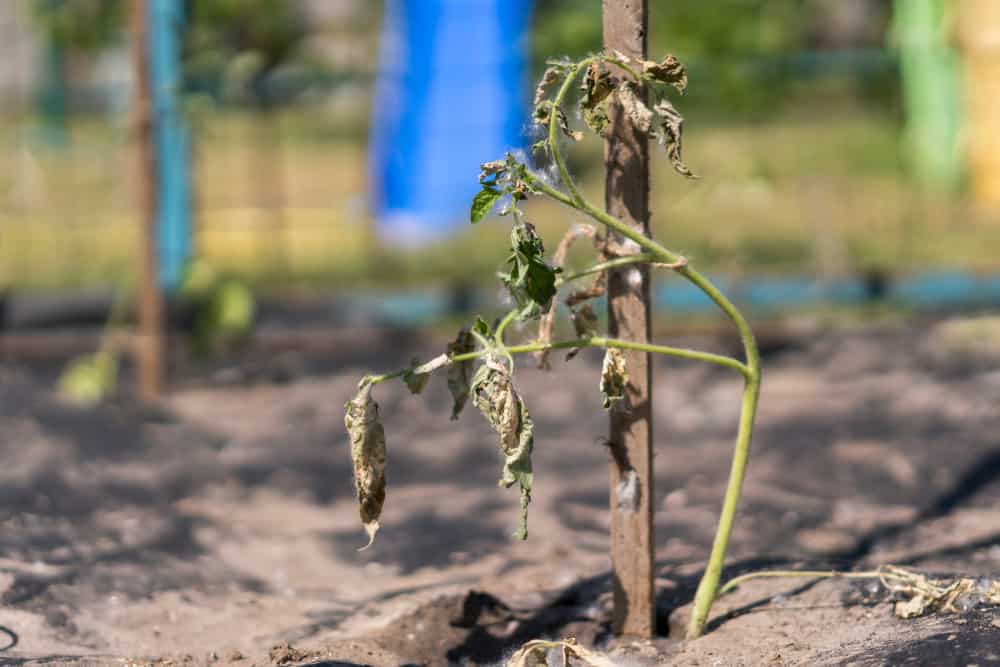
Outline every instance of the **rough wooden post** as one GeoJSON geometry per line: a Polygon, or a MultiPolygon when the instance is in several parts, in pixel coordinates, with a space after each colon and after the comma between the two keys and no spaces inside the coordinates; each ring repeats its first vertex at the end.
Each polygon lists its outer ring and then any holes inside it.
{"type": "MultiPolygon", "coordinates": [[[[653,584],[654,552],[651,405],[651,357],[648,353],[625,351],[629,379],[627,412],[613,411],[610,418],[611,474],[611,549],[614,590],[614,631],[619,634],[651,638],[655,631],[655,611],[653,584]]],[[[609,213],[649,235],[648,144],[645,135],[637,133],[619,109],[611,109],[611,130],[605,145],[605,205],[609,213]]],[[[650,340],[649,274],[647,269],[630,267],[610,272],[608,285],[609,331],[611,336],[642,342],[650,340]]],[[[604,47],[632,57],[646,57],[647,0],[603,0],[604,47]]],[[[638,252],[634,244],[622,243],[623,238],[612,238],[611,250],[618,253],[638,252]]]]}
{"type": "Polygon", "coordinates": [[[133,120],[136,167],[135,174],[140,231],[137,257],[139,278],[137,294],[139,327],[134,346],[138,375],[139,396],[142,400],[153,401],[160,397],[163,385],[163,310],[162,295],[158,283],[156,157],[154,143],[149,66],[147,0],[133,0],[128,3],[130,9],[129,22],[134,83],[133,88],[133,120]]]}

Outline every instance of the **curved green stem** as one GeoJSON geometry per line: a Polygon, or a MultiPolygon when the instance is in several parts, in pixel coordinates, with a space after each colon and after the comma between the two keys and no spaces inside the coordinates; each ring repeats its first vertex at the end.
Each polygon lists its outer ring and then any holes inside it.
{"type": "Polygon", "coordinates": [[[768,570],[748,573],[731,579],[719,588],[718,595],[721,596],[742,584],[753,579],[766,578],[801,578],[824,579],[832,578],[863,579],[879,578],[883,575],[879,570],[855,572],[842,572],[826,570],[768,570]]]}
{"type": "MultiPolygon", "coordinates": [[[[730,357],[702,351],[664,345],[641,343],[604,337],[589,337],[545,343],[540,342],[508,346],[504,348],[511,355],[537,352],[545,350],[580,348],[584,347],[630,349],[697,361],[712,363],[734,370],[747,377],[749,370],[743,363],[730,357]]],[[[372,384],[378,384],[385,381],[401,377],[413,368],[406,368],[389,373],[365,377],[362,381],[372,384]]],[[[486,353],[484,349],[452,356],[442,368],[453,363],[474,360],[481,357],[486,353]]]]}
{"type": "Polygon", "coordinates": [[[649,263],[657,261],[654,256],[646,253],[631,255],[597,263],[579,271],[564,273],[556,277],[556,286],[558,287],[565,284],[593,274],[602,272],[611,269],[638,263],[649,263]]]}
{"type": "Polygon", "coordinates": [[[548,143],[562,181],[572,198],[573,202],[583,202],[582,197],[574,184],[558,146],[559,120],[562,110],[562,103],[579,73],[597,59],[597,55],[577,62],[567,74],[552,103],[548,132],[548,143]]]}
{"type": "MultiPolygon", "coordinates": [[[[738,331],[744,351],[746,373],[738,431],[720,518],[706,570],[699,584],[694,601],[694,609],[687,631],[688,639],[697,638],[703,633],[711,607],[718,594],[718,585],[735,518],[748,460],[760,390],[761,376],[759,352],[753,333],[744,317],[730,300],[708,279],[692,267],[685,265],[675,270],[704,292],[734,324],[738,331]]],[[[525,177],[533,188],[568,206],[585,213],[608,228],[631,240],[659,261],[674,264],[682,260],[680,255],[671,251],[584,199],[574,188],[570,196],[547,184],[528,169],[525,177]]],[[[557,165],[562,165],[562,158],[550,127],[550,143],[557,165]]],[[[574,77],[575,72],[567,77],[567,82],[574,77]]]]}

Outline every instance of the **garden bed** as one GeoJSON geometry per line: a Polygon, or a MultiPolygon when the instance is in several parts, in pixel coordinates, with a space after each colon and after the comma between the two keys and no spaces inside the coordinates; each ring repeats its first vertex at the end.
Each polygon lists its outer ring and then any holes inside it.
{"type": "MultiPolygon", "coordinates": [[[[387,330],[369,338],[361,355],[356,344],[246,355],[220,367],[183,369],[162,409],[143,409],[125,397],[94,411],[67,405],[52,392],[58,368],[7,364],[0,371],[0,648],[0,664],[119,664],[126,659],[164,664],[493,664],[529,638],[571,636],[642,664],[711,665],[1000,664],[1000,611],[981,610],[903,621],[892,616],[892,601],[865,581],[756,580],[718,601],[708,635],[697,641],[615,642],[608,637],[607,452],[598,439],[607,429],[596,381],[599,357],[583,353],[558,375],[519,369],[519,386],[536,422],[536,483],[526,543],[509,538],[518,516],[517,493],[498,489],[494,436],[475,410],[449,426],[450,399],[440,377],[418,398],[397,382],[379,389],[389,446],[388,494],[377,543],[367,551],[354,500],[342,409],[360,375],[429,355],[442,344],[387,330]]],[[[1000,566],[1000,364],[929,353],[925,330],[869,327],[821,334],[767,357],[759,423],[727,575],[764,567],[865,569],[890,562],[933,573],[998,576],[1000,566]]],[[[690,601],[714,531],[739,408],[740,378],[687,362],[656,362],[656,521],[660,628],[665,634],[690,601]]]]}

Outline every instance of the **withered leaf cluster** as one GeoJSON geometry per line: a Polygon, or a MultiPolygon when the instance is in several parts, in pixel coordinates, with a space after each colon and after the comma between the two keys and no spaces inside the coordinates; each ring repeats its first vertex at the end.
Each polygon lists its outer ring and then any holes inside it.
{"type": "Polygon", "coordinates": [[[488,352],[473,378],[471,389],[473,402],[499,437],[499,448],[504,460],[499,484],[506,488],[518,483],[521,496],[521,520],[515,536],[522,540],[527,538],[527,508],[530,501],[533,478],[531,456],[533,445],[533,423],[522,399],[515,389],[508,369],[494,352],[488,352]]]}

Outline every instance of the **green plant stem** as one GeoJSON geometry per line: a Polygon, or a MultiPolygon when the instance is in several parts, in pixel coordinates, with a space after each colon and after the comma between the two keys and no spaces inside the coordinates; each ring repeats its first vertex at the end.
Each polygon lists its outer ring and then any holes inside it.
{"type": "Polygon", "coordinates": [[[599,59],[598,55],[577,62],[566,76],[552,103],[548,132],[548,142],[561,179],[574,202],[584,202],[583,198],[574,184],[561,153],[558,148],[559,118],[562,112],[561,106],[579,72],[586,68],[593,62],[599,59]]]}
{"type": "MultiPolygon", "coordinates": [[[[718,594],[719,581],[735,518],[746,470],[760,390],[761,374],[759,352],[753,333],[744,317],[730,300],[708,279],[688,264],[675,270],[704,292],[734,324],[738,331],[745,354],[745,379],[739,424],[731,467],[717,529],[708,563],[695,595],[694,608],[686,637],[693,639],[699,637],[704,631],[712,605],[718,594]]],[[[558,144],[556,130],[561,103],[572,82],[580,71],[595,59],[583,60],[568,74],[554,101],[549,129],[549,146],[556,164],[570,194],[549,185],[531,170],[526,170],[525,177],[532,188],[572,208],[585,213],[611,230],[632,241],[658,261],[670,264],[680,263],[683,258],[584,199],[569,179],[558,144]]]]}
{"type": "Polygon", "coordinates": [[[721,596],[742,584],[753,579],[766,578],[800,578],[823,579],[835,578],[860,579],[880,578],[883,574],[879,571],[846,572],[814,570],[769,570],[767,571],[757,571],[738,576],[730,580],[719,588],[718,595],[721,596]]]}
{"type": "Polygon", "coordinates": [[[590,275],[611,269],[638,263],[649,263],[657,261],[653,255],[646,253],[642,253],[613,259],[595,264],[579,271],[570,273],[565,273],[557,277],[556,282],[557,287],[590,275]]]}
{"type": "MultiPolygon", "coordinates": [[[[591,337],[545,343],[531,343],[504,347],[509,354],[520,354],[531,353],[549,349],[567,349],[584,347],[630,349],[697,361],[713,363],[737,371],[746,378],[750,370],[741,362],[730,357],[702,351],[663,345],[641,343],[604,337],[591,337]]],[[[389,380],[401,377],[413,367],[409,367],[389,373],[363,378],[362,383],[376,384],[389,380]]],[[[486,350],[476,350],[476,351],[455,355],[442,368],[453,363],[474,360],[483,356],[486,350]]]]}

